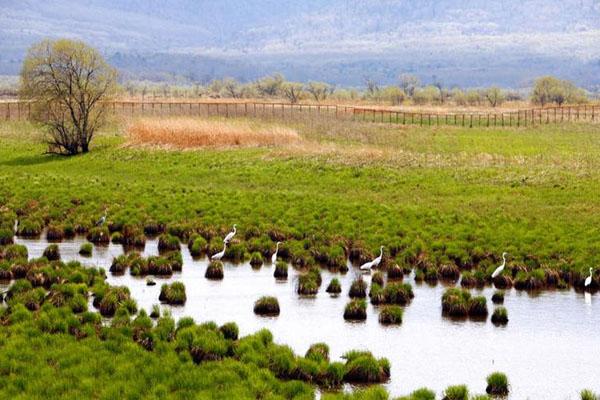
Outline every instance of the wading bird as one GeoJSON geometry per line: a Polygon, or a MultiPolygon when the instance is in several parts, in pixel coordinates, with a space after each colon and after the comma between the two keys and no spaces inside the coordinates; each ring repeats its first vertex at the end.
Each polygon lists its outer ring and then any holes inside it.
{"type": "Polygon", "coordinates": [[[13,231],[15,235],[16,235],[18,231],[18,227],[19,223],[18,219],[15,219],[13,227],[13,231]]]}
{"type": "Polygon", "coordinates": [[[367,271],[378,266],[380,263],[382,259],[384,246],[380,246],[380,253],[379,257],[375,258],[375,259],[360,266],[360,270],[367,271]]]}
{"type": "Polygon", "coordinates": [[[584,286],[587,287],[591,285],[593,274],[593,268],[590,268],[589,270],[590,274],[586,279],[584,283],[584,286]]]}
{"type": "Polygon", "coordinates": [[[492,274],[491,278],[495,278],[501,274],[504,269],[506,265],[506,257],[507,253],[505,252],[502,253],[503,262],[492,274]]]}
{"type": "Polygon", "coordinates": [[[236,224],[234,224],[233,227],[233,231],[232,231],[226,235],[226,237],[224,239],[224,243],[229,243],[234,236],[235,236],[236,232],[236,224]]]}
{"type": "Polygon", "coordinates": [[[272,265],[273,264],[275,264],[277,260],[277,257],[279,246],[281,243],[282,242],[277,242],[276,245],[276,249],[274,253],[271,258],[272,265]]]}
{"type": "Polygon", "coordinates": [[[101,226],[106,222],[107,216],[107,212],[108,211],[104,210],[104,213],[102,217],[97,221],[96,226],[101,226]]]}
{"type": "Polygon", "coordinates": [[[221,260],[225,254],[227,243],[228,242],[224,242],[224,246],[222,251],[213,255],[211,258],[211,260],[221,260]]]}

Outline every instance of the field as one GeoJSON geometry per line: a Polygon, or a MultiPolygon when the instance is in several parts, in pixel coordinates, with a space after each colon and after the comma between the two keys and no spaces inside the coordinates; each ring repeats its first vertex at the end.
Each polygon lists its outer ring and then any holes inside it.
{"type": "MultiPolygon", "coordinates": [[[[508,274],[517,281],[541,275],[546,278],[538,289],[554,289],[562,285],[579,287],[589,268],[600,264],[600,244],[597,239],[600,222],[600,125],[574,124],[513,128],[420,127],[324,120],[290,122],[285,127],[265,120],[162,120],[162,134],[156,135],[158,121],[151,120],[115,122],[98,135],[89,154],[72,157],[46,155],[42,129],[25,121],[0,123],[0,212],[2,227],[9,230],[17,216],[22,234],[38,234],[46,225],[62,231],[89,232],[106,209],[109,230],[122,231],[126,225],[143,231],[166,230],[185,242],[193,232],[209,233],[209,246],[220,246],[221,238],[237,223],[241,259],[247,259],[258,239],[272,252],[275,240],[285,241],[283,257],[299,268],[319,263],[334,269],[349,256],[359,263],[379,254],[379,245],[385,245],[383,267],[394,264],[436,273],[448,265],[489,274],[498,264],[502,251],[509,252],[508,274]],[[229,135],[229,140],[213,140],[201,135],[219,129],[229,135]],[[138,135],[141,126],[153,135],[138,135]],[[557,282],[551,283],[552,272],[560,274],[557,282]],[[254,140],[239,140],[250,133],[254,140]]],[[[17,320],[14,310],[4,311],[2,320],[11,326],[1,332],[0,394],[17,398],[34,398],[47,390],[50,397],[141,398],[186,398],[191,393],[200,398],[312,398],[314,388],[294,380],[249,350],[244,359],[230,349],[217,370],[204,363],[197,369],[185,368],[191,360],[176,349],[180,343],[159,340],[158,327],[154,332],[158,345],[152,355],[128,340],[135,327],[113,321],[113,328],[98,329],[99,335],[76,340],[59,328],[54,332],[22,309],[17,320]],[[95,365],[86,364],[86,354],[96,354],[95,365]],[[80,383],[73,385],[66,377],[76,377],[80,383]],[[166,378],[167,373],[180,377],[174,381],[166,378]],[[27,349],[22,343],[33,340],[27,349]]],[[[384,391],[375,388],[357,398],[386,398],[384,391]]],[[[264,338],[243,338],[250,347],[264,338]]],[[[42,312],[55,317],[52,310],[42,307],[42,312]]]]}

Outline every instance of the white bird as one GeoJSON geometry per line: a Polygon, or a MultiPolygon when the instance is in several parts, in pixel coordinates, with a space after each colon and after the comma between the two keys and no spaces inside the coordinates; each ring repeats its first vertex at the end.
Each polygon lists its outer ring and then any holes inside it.
{"type": "Polygon", "coordinates": [[[590,274],[586,279],[584,283],[585,288],[586,287],[590,286],[591,282],[592,282],[593,272],[593,268],[589,268],[590,274]]]}
{"type": "Polygon", "coordinates": [[[228,242],[224,242],[224,246],[222,251],[213,255],[211,258],[211,260],[221,260],[225,254],[227,243],[228,242]]]}
{"type": "Polygon", "coordinates": [[[18,219],[15,219],[13,227],[13,231],[15,235],[16,235],[18,231],[18,227],[19,223],[18,219]]]}
{"type": "Polygon", "coordinates": [[[97,221],[96,226],[102,226],[106,221],[107,216],[107,212],[105,209],[103,216],[97,221]]]}
{"type": "Polygon", "coordinates": [[[505,252],[502,253],[503,262],[492,274],[491,278],[495,278],[501,274],[504,269],[506,265],[506,257],[507,253],[505,252]]]}
{"type": "Polygon", "coordinates": [[[226,237],[224,239],[224,243],[228,243],[234,237],[236,233],[236,224],[234,224],[233,227],[233,231],[232,231],[226,235],[226,237]]]}
{"type": "Polygon", "coordinates": [[[380,253],[379,257],[378,257],[373,260],[369,262],[367,262],[360,266],[360,270],[367,271],[378,266],[380,263],[382,259],[384,246],[380,246],[380,253]]]}
{"type": "Polygon", "coordinates": [[[281,243],[282,242],[277,242],[276,245],[276,249],[272,256],[271,255],[271,260],[272,264],[275,264],[277,260],[277,257],[279,246],[281,243]]]}

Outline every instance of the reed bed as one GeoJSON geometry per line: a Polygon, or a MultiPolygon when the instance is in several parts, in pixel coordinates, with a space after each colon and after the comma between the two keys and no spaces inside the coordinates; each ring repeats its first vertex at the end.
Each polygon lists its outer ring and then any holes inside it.
{"type": "Polygon", "coordinates": [[[203,148],[253,147],[270,147],[286,145],[300,142],[300,137],[294,129],[274,124],[267,124],[248,121],[229,121],[213,119],[186,118],[182,117],[165,119],[153,118],[145,118],[133,121],[127,128],[130,144],[156,146],[179,150],[203,148]]]}

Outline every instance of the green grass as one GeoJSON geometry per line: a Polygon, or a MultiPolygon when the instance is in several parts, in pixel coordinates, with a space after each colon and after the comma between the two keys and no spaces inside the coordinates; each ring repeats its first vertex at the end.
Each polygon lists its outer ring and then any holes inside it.
{"type": "Polygon", "coordinates": [[[599,202],[595,193],[600,180],[600,126],[573,125],[515,129],[422,128],[368,127],[352,124],[330,127],[299,127],[302,135],[319,143],[306,150],[262,149],[211,150],[183,152],[153,151],[124,147],[118,128],[111,128],[94,142],[91,154],[70,158],[43,155],[44,145],[39,142],[36,128],[22,123],[3,123],[0,127],[0,200],[9,211],[25,211],[24,225],[35,232],[40,221],[48,220],[89,227],[108,206],[109,221],[142,225],[152,221],[161,224],[187,223],[191,226],[210,226],[223,233],[236,221],[241,232],[257,226],[262,233],[276,228],[290,239],[313,237],[314,247],[326,243],[325,238],[341,237],[356,242],[363,242],[372,254],[381,243],[408,260],[417,253],[423,253],[436,265],[451,261],[460,264],[488,253],[498,256],[504,249],[511,254],[511,262],[535,267],[540,263],[557,266],[562,260],[576,268],[600,262],[600,246],[591,233],[600,222],[599,202]]]}

